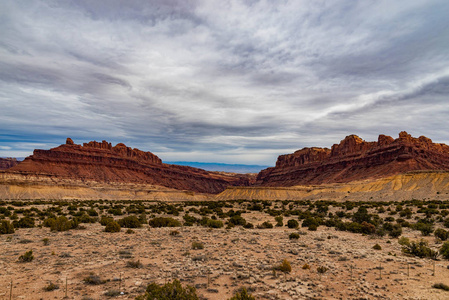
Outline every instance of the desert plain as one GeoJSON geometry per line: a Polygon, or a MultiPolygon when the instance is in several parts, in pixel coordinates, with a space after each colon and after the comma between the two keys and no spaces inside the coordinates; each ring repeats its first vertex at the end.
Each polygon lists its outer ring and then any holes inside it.
{"type": "Polygon", "coordinates": [[[229,299],[243,286],[257,299],[448,299],[449,292],[432,286],[440,283],[449,284],[449,261],[439,256],[436,260],[405,254],[399,239],[407,238],[411,241],[426,241],[429,248],[437,250],[443,242],[432,234],[427,235],[411,226],[403,226],[400,236],[392,237],[388,232],[367,234],[338,230],[329,223],[318,225],[316,229],[300,225],[309,217],[319,218],[323,221],[337,217],[350,223],[361,207],[366,207],[368,215],[384,223],[413,223],[430,215],[435,221],[433,229],[444,228],[441,215],[446,215],[449,201],[366,202],[304,201],[245,201],[158,202],[150,201],[91,201],[12,200],[1,202],[19,220],[27,216],[35,220],[34,228],[17,228],[13,234],[0,234],[0,299],[132,299],[144,293],[147,285],[153,282],[162,285],[177,278],[184,285],[194,286],[200,299],[229,299]],[[120,232],[105,232],[105,227],[99,223],[98,218],[108,215],[117,221],[133,215],[143,223],[140,228],[121,228],[120,232]],[[47,214],[84,218],[77,228],[59,232],[46,227],[47,214]],[[171,218],[179,221],[179,227],[151,227],[148,221],[159,217],[171,218]],[[18,258],[31,249],[35,259],[29,262],[20,262],[18,258]],[[285,259],[290,265],[292,270],[286,273],[278,269],[285,259]],[[296,220],[299,226],[288,226],[289,220],[296,220]]]}

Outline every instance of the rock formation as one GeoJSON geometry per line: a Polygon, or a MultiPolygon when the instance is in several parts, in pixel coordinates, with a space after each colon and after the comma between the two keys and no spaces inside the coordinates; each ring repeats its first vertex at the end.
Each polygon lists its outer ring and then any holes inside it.
{"type": "Polygon", "coordinates": [[[284,186],[307,185],[330,183],[340,183],[373,178],[380,178],[410,171],[423,170],[449,170],[449,146],[432,142],[429,138],[424,137],[414,138],[406,132],[401,132],[397,139],[384,135],[380,135],[377,142],[367,142],[355,135],[348,136],[338,144],[334,144],[331,148],[305,148],[290,154],[279,156],[275,167],[262,170],[257,176],[257,185],[268,186],[284,186]]]}
{"type": "Polygon", "coordinates": [[[15,166],[20,162],[15,158],[0,158],[0,170],[5,170],[15,166]]]}
{"type": "Polygon", "coordinates": [[[227,186],[240,185],[246,186],[250,184],[251,177],[244,175],[235,175],[212,172],[190,167],[164,164],[159,157],[150,152],[145,152],[135,148],[131,148],[121,143],[114,146],[105,141],[99,142],[94,141],[80,145],[75,144],[69,137],[64,145],[48,150],[36,150],[20,164],[7,170],[6,172],[25,174],[42,174],[87,181],[91,180],[100,182],[135,183],[158,185],[181,190],[209,193],[218,193],[224,190],[227,186]]]}

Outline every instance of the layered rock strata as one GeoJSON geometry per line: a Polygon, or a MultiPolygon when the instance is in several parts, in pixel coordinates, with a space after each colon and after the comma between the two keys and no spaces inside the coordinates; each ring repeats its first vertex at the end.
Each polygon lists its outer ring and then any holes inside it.
{"type": "Polygon", "coordinates": [[[158,185],[181,190],[186,190],[205,193],[218,193],[222,191],[228,186],[240,185],[245,186],[249,185],[252,177],[244,175],[235,175],[212,172],[186,166],[164,164],[160,158],[150,152],[145,152],[135,148],[131,148],[121,143],[114,146],[105,141],[99,142],[94,141],[77,146],[69,137],[64,145],[48,150],[36,150],[20,164],[7,170],[9,173],[32,174],[41,174],[86,181],[91,180],[108,183],[117,182],[136,183],[158,185]]]}
{"type": "Polygon", "coordinates": [[[384,135],[380,135],[377,142],[367,142],[355,135],[348,136],[338,144],[334,144],[331,148],[305,148],[290,154],[279,156],[275,166],[261,171],[257,178],[257,185],[268,186],[284,186],[307,185],[329,183],[342,183],[351,181],[385,177],[406,172],[420,170],[449,170],[449,146],[432,142],[432,140],[423,136],[415,138],[406,132],[401,132],[397,139],[384,135]]]}

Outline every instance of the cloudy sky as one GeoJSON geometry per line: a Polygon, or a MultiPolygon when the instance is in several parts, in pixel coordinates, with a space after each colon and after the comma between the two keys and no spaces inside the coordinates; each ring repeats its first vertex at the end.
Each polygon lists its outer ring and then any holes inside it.
{"type": "Polygon", "coordinates": [[[103,1],[1,0],[0,5],[0,156],[28,156],[34,148],[47,149],[65,142],[66,136],[78,143],[106,140],[115,144],[120,142],[156,154],[164,161],[190,161],[273,165],[278,155],[309,146],[330,147],[351,133],[373,142],[380,133],[396,137],[403,129],[415,136],[425,135],[437,142],[449,143],[449,0],[301,1],[151,0],[103,1]]]}

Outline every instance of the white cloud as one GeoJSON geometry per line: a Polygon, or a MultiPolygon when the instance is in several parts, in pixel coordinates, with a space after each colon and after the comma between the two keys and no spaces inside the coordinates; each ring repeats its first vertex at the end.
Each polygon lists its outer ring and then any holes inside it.
{"type": "Polygon", "coordinates": [[[449,92],[444,87],[448,69],[449,21],[446,14],[449,4],[444,1],[381,1],[356,3],[352,1],[170,1],[78,1],[74,2],[22,1],[5,1],[2,5],[0,47],[0,143],[8,147],[19,140],[28,143],[28,152],[36,141],[41,140],[47,145],[62,143],[67,135],[82,141],[107,139],[112,142],[126,142],[132,146],[159,153],[163,160],[186,160],[190,157],[205,161],[238,162],[273,164],[276,156],[306,146],[330,146],[352,132],[368,140],[385,131],[394,135],[405,129],[439,139],[447,140],[440,128],[448,127],[440,101],[449,92]],[[401,115],[404,106],[413,118],[401,115]]]}

